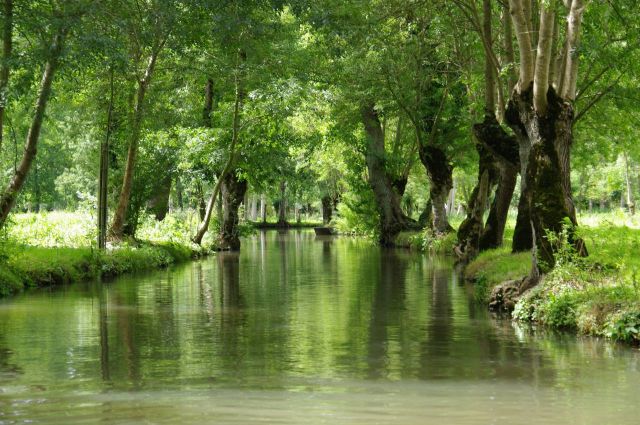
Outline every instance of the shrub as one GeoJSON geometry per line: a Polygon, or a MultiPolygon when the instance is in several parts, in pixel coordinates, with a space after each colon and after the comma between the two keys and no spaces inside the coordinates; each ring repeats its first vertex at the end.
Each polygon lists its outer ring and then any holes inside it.
{"type": "Polygon", "coordinates": [[[626,342],[639,343],[640,341],[640,311],[629,311],[616,315],[610,318],[606,325],[605,335],[613,339],[626,342]]]}
{"type": "Polygon", "coordinates": [[[22,290],[24,286],[21,277],[14,273],[6,264],[0,264],[0,297],[4,297],[18,292],[22,290]]]}
{"type": "Polygon", "coordinates": [[[577,324],[576,312],[577,300],[569,293],[564,293],[558,296],[552,293],[551,293],[545,301],[545,302],[540,305],[538,315],[538,321],[555,328],[565,328],[569,329],[576,328],[577,324]]]}

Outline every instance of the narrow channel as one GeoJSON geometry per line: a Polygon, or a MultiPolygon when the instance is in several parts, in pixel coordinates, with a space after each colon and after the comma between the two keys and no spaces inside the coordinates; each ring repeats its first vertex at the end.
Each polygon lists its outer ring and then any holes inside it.
{"type": "Polygon", "coordinates": [[[458,276],[451,261],[397,249],[384,249],[363,240],[340,237],[316,237],[311,231],[266,231],[244,239],[241,253],[221,253],[199,261],[149,274],[123,277],[106,284],[95,282],[48,290],[32,291],[0,303],[0,423],[138,423],[171,424],[232,423],[331,424],[638,424],[637,409],[640,391],[640,352],[636,349],[590,338],[518,328],[507,318],[494,317],[473,300],[473,293],[458,276]]]}

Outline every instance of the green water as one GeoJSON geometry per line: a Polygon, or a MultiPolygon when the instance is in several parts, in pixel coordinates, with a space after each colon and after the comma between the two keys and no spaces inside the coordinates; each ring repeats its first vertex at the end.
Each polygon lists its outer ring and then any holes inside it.
{"type": "Polygon", "coordinates": [[[208,423],[347,424],[640,424],[640,351],[588,338],[528,331],[516,328],[507,320],[495,318],[473,302],[470,290],[458,278],[450,262],[399,250],[383,250],[359,239],[319,238],[306,231],[282,234],[272,231],[245,239],[240,255],[227,253],[165,271],[119,279],[106,284],[93,283],[30,293],[0,303],[0,424],[23,423],[195,424],[208,423]]]}

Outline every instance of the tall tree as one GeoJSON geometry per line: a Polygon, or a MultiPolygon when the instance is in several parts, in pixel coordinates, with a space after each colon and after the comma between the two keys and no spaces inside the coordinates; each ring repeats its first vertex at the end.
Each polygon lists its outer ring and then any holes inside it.
{"type": "Polygon", "coordinates": [[[145,4],[145,10],[139,9],[141,3],[137,3],[136,9],[125,8],[123,12],[128,14],[127,18],[129,40],[132,53],[133,76],[135,81],[135,92],[133,96],[130,115],[128,147],[122,183],[118,200],[109,232],[110,237],[117,240],[123,237],[129,208],[140,139],[145,113],[147,93],[156,69],[157,62],[174,28],[177,20],[178,6],[173,2],[153,2],[145,4]]]}
{"type": "MultiPolygon", "coordinates": [[[[86,4],[67,2],[54,2],[45,6],[31,5],[34,9],[24,8],[25,15],[35,12],[41,14],[41,19],[47,21],[48,26],[42,27],[42,22],[27,22],[30,16],[25,16],[25,27],[35,32],[46,44],[42,47],[45,53],[42,58],[44,62],[41,81],[38,87],[34,110],[31,119],[21,160],[16,164],[13,175],[7,185],[0,194],[0,227],[4,226],[30,171],[36,156],[38,144],[47,106],[50,99],[54,78],[58,70],[65,45],[71,29],[82,15],[79,9],[90,6],[86,4]]],[[[8,77],[10,70],[10,62],[3,62],[2,73],[8,77]]],[[[11,31],[6,27],[7,21],[5,18],[5,44],[8,40],[8,36],[11,31]]],[[[10,17],[12,21],[14,14],[10,11],[4,18],[10,17]]],[[[5,15],[8,7],[5,3],[5,15]]],[[[8,50],[11,56],[11,45],[8,50]]],[[[4,50],[6,60],[7,50],[4,50]]]]}

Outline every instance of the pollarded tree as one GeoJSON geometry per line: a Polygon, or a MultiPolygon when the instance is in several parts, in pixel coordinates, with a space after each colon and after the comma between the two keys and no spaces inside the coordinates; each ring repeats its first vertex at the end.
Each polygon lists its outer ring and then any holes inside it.
{"type": "MultiPolygon", "coordinates": [[[[502,15],[503,37],[493,31],[494,20],[492,0],[482,0],[482,16],[476,5],[477,1],[458,0],[456,2],[472,27],[479,34],[484,57],[484,86],[483,119],[472,126],[478,158],[478,180],[468,200],[467,216],[458,229],[458,242],[455,251],[462,262],[470,260],[480,251],[501,246],[509,208],[514,191],[518,172],[520,167],[517,141],[513,135],[507,133],[500,124],[504,114],[504,89],[512,90],[515,83],[512,72],[507,67],[507,72],[500,72],[500,68],[496,66],[498,59],[493,49],[496,41],[503,41],[506,60],[513,61],[510,47],[510,17],[502,15]],[[495,193],[486,222],[484,220],[485,211],[492,192],[495,187],[495,193]]],[[[528,220],[527,209],[521,208],[519,213],[516,227],[519,231],[514,238],[515,243],[525,245],[523,249],[530,249],[531,234],[528,220]],[[529,241],[522,242],[523,238],[529,241]]]]}
{"type": "MultiPolygon", "coordinates": [[[[554,247],[546,236],[546,232],[560,232],[567,222],[577,226],[575,207],[572,197],[570,175],[570,155],[573,137],[574,106],[578,72],[580,34],[583,15],[588,2],[581,0],[566,0],[563,8],[555,2],[541,2],[539,17],[533,17],[530,3],[524,0],[510,0],[510,10],[520,56],[519,77],[506,110],[506,120],[518,139],[520,150],[522,184],[521,195],[529,211],[534,243],[534,275],[542,263],[552,267],[554,263],[554,247]],[[556,19],[559,23],[566,10],[566,26],[563,30],[565,41],[561,44],[557,43],[556,19]],[[535,48],[532,31],[537,26],[538,41],[535,48]],[[554,58],[554,48],[557,44],[558,55],[554,58]]],[[[572,236],[570,242],[579,253],[586,253],[584,242],[572,236]]]]}
{"type": "MultiPolygon", "coordinates": [[[[525,250],[533,247],[533,230],[537,232],[535,239],[546,264],[553,265],[552,250],[544,236],[544,229],[559,230],[563,221],[569,220],[575,224],[575,209],[571,198],[569,172],[573,130],[582,131],[575,124],[587,115],[604,98],[613,94],[634,67],[634,53],[638,51],[637,35],[636,0],[590,3],[587,24],[581,25],[588,1],[532,2],[527,0],[505,3],[485,0],[455,0],[478,35],[484,49],[488,73],[484,80],[495,82],[495,108],[497,121],[503,123],[507,93],[513,93],[506,117],[518,140],[522,192],[513,242],[514,251],[525,250]],[[500,11],[502,31],[492,34],[490,15],[496,5],[500,11]],[[527,176],[528,160],[534,146],[535,156],[533,174],[527,176]],[[577,63],[579,57],[588,64],[584,72],[579,75],[577,63]],[[578,46],[581,33],[587,40],[588,49],[578,46]],[[547,184],[558,196],[552,196],[541,189],[547,184]],[[516,63],[516,52],[520,53],[519,80],[516,63]],[[545,171],[539,166],[547,160],[550,168],[545,171]],[[535,208],[535,217],[531,215],[531,208],[535,208]],[[517,43],[514,48],[514,27],[517,43]]],[[[493,119],[489,123],[485,117],[485,126],[476,125],[474,130],[479,139],[497,163],[503,163],[512,149],[500,149],[500,144],[490,144],[488,135],[498,142],[505,133],[493,119]]],[[[593,144],[592,138],[580,137],[580,147],[593,144]]],[[[577,250],[584,252],[580,240],[574,241],[577,250]]]]}
{"type": "MultiPolygon", "coordinates": [[[[566,223],[576,225],[576,214],[571,192],[570,169],[574,125],[610,88],[601,89],[604,78],[612,68],[596,61],[590,63],[584,80],[579,84],[578,62],[580,57],[598,57],[580,46],[580,38],[583,31],[582,21],[589,1],[579,0],[533,2],[526,0],[509,0],[510,19],[503,19],[503,48],[498,49],[482,29],[476,0],[458,0],[458,4],[465,10],[480,36],[486,55],[493,65],[495,75],[509,75],[517,52],[519,57],[517,80],[506,87],[514,86],[505,113],[505,121],[513,131],[518,142],[521,179],[521,200],[518,214],[528,219],[519,221],[514,238],[514,249],[520,240],[519,235],[530,233],[535,255],[534,276],[539,272],[541,264],[554,265],[554,248],[546,236],[546,231],[559,232],[566,223]],[[598,91],[586,102],[581,97],[596,87],[598,91]],[[513,45],[513,34],[517,42],[513,45]]],[[[621,5],[593,4],[591,19],[599,21],[598,25],[587,25],[590,41],[597,40],[591,35],[602,31],[595,27],[609,25],[615,15],[621,16],[621,5]]],[[[589,43],[590,49],[604,51],[622,43],[627,51],[637,43],[615,39],[604,43],[589,43]]],[[[569,241],[580,254],[586,253],[583,242],[571,234],[569,241]]],[[[505,85],[497,85],[498,96],[504,91],[505,85]]],[[[506,103],[498,101],[500,107],[506,103]]]]}
{"type": "Polygon", "coordinates": [[[317,52],[312,78],[328,87],[334,98],[332,102],[335,128],[344,140],[352,138],[347,134],[357,134],[357,146],[352,147],[362,155],[366,169],[365,177],[372,196],[363,197],[374,201],[378,214],[378,232],[380,244],[393,245],[396,235],[401,231],[420,227],[403,212],[401,201],[408,177],[407,173],[416,154],[414,137],[407,137],[406,127],[402,124],[401,111],[386,87],[387,74],[385,66],[397,52],[388,45],[387,35],[394,32],[395,15],[385,8],[385,3],[373,0],[365,2],[327,0],[320,2],[300,2],[301,14],[310,27],[309,33],[304,37],[310,49],[317,52]],[[393,148],[401,145],[400,149],[393,148]]]}

